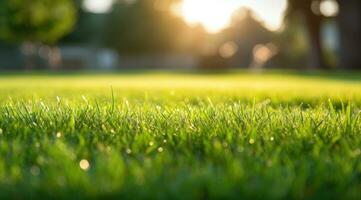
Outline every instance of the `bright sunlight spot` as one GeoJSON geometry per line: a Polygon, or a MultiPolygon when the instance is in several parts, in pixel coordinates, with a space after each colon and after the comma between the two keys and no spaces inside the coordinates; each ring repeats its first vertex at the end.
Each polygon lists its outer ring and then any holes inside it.
{"type": "Polygon", "coordinates": [[[223,1],[215,0],[183,0],[179,7],[177,11],[189,24],[194,25],[200,24],[204,26],[207,31],[211,33],[216,33],[227,27],[231,22],[232,16],[236,10],[237,10],[241,7],[245,7],[251,9],[259,20],[265,23],[265,26],[271,30],[277,30],[281,28],[284,15],[287,5],[287,0],[271,0],[273,1],[265,0],[221,0],[223,1]]]}
{"type": "Polygon", "coordinates": [[[339,11],[339,7],[338,3],[334,0],[324,0],[326,1],[322,1],[320,5],[320,10],[323,15],[329,17],[337,16],[339,11]]]}
{"type": "Polygon", "coordinates": [[[89,12],[96,13],[105,13],[110,11],[112,7],[113,1],[114,0],[84,0],[83,3],[83,8],[89,12]]]}
{"type": "Polygon", "coordinates": [[[222,1],[212,0],[184,0],[180,8],[181,15],[183,16],[188,23],[193,24],[200,24],[204,26],[206,30],[213,33],[218,32],[224,28],[229,25],[231,16],[234,10],[231,4],[227,4],[222,1]]]}
{"type": "Polygon", "coordinates": [[[80,168],[85,171],[89,169],[90,165],[88,161],[89,160],[83,159],[79,162],[79,164],[80,168]]]}

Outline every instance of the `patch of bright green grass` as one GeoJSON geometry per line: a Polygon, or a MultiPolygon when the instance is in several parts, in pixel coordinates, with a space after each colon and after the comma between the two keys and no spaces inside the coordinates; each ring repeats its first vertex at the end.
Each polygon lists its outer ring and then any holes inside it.
{"type": "Polygon", "coordinates": [[[361,76],[351,75],[329,75],[263,74],[235,74],[219,75],[164,74],[91,75],[0,75],[0,199],[56,198],[73,199],[91,198],[146,199],[245,199],[361,199],[361,76]]]}

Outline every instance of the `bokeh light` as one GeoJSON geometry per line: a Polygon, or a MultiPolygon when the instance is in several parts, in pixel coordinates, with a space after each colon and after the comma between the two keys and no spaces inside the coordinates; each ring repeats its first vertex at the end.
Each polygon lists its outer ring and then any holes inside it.
{"type": "Polygon", "coordinates": [[[250,66],[250,68],[254,70],[258,70],[263,69],[264,65],[268,62],[270,61],[270,59],[274,57],[278,52],[278,47],[271,43],[267,43],[269,44],[258,44],[254,46],[253,51],[253,61],[250,66]]]}
{"type": "Polygon", "coordinates": [[[89,160],[83,159],[79,162],[79,164],[80,168],[85,171],[87,171],[89,169],[90,165],[91,164],[87,161],[89,160]]]}
{"type": "Polygon", "coordinates": [[[113,0],[84,0],[83,3],[83,8],[89,12],[96,13],[105,13],[110,11],[112,7],[113,3],[113,0]]]}
{"type": "Polygon", "coordinates": [[[339,11],[339,7],[338,3],[334,0],[324,0],[326,1],[322,1],[320,5],[320,11],[322,15],[329,17],[337,16],[339,11]]]}
{"type": "Polygon", "coordinates": [[[226,58],[230,58],[234,56],[237,52],[238,50],[238,46],[235,42],[231,41],[224,43],[219,49],[219,53],[221,57],[226,58]]]}

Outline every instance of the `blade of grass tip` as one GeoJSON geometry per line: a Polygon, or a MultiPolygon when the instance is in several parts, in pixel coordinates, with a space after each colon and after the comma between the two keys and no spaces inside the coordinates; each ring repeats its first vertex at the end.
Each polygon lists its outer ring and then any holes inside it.
{"type": "Polygon", "coordinates": [[[255,120],[255,113],[256,105],[256,101],[255,97],[253,97],[252,108],[251,116],[252,120],[255,120]]]}
{"type": "Polygon", "coordinates": [[[345,113],[345,106],[343,100],[341,98],[341,103],[342,113],[345,113]]]}
{"type": "Polygon", "coordinates": [[[300,111],[300,115],[302,124],[304,123],[303,108],[304,104],[302,101],[299,106],[300,111]]]}
{"type": "Polygon", "coordinates": [[[352,108],[351,102],[348,102],[348,104],[346,108],[346,113],[347,125],[351,130],[351,126],[350,128],[351,124],[351,106],[352,108]]]}
{"type": "Polygon", "coordinates": [[[328,99],[329,109],[330,109],[332,114],[334,115],[332,116],[336,116],[336,112],[332,102],[331,99],[328,99]]]}
{"type": "Polygon", "coordinates": [[[101,111],[99,105],[98,101],[99,100],[95,99],[95,103],[98,115],[100,116],[101,111]]]}
{"type": "Polygon", "coordinates": [[[214,108],[214,106],[212,101],[209,96],[208,98],[207,96],[207,100],[209,104],[211,107],[212,108],[214,108]]]}
{"type": "Polygon", "coordinates": [[[111,93],[112,101],[111,114],[115,113],[114,112],[115,106],[115,99],[113,87],[111,85],[111,93]]]}
{"type": "Polygon", "coordinates": [[[68,124],[68,126],[71,132],[73,132],[75,129],[75,115],[74,117],[75,113],[71,113],[70,118],[68,124]]]}

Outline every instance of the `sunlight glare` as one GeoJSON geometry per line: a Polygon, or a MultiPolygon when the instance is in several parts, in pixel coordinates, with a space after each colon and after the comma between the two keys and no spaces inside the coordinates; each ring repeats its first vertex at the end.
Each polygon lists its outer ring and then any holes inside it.
{"type": "Polygon", "coordinates": [[[230,23],[230,18],[232,14],[233,10],[229,5],[225,4],[221,1],[213,0],[183,0],[183,1],[180,7],[180,11],[183,16],[188,23],[193,25],[198,24],[203,25],[208,32],[215,33],[219,31],[225,27],[230,23]]]}
{"type": "Polygon", "coordinates": [[[87,171],[89,169],[90,165],[89,161],[85,159],[82,159],[79,163],[80,168],[85,171],[87,171]]]}
{"type": "Polygon", "coordinates": [[[216,33],[227,27],[231,22],[231,18],[235,11],[242,7],[250,8],[254,13],[257,19],[264,23],[267,28],[274,31],[280,29],[283,21],[284,13],[287,7],[287,0],[221,0],[183,0],[179,6],[178,14],[182,16],[188,24],[195,25],[199,24],[203,25],[208,32],[212,33],[216,33]]]}
{"type": "Polygon", "coordinates": [[[84,0],[83,3],[83,7],[86,11],[94,13],[106,13],[110,11],[112,7],[113,3],[113,0],[84,0]]]}
{"type": "Polygon", "coordinates": [[[334,0],[324,0],[326,1],[322,1],[320,5],[320,10],[323,15],[327,17],[330,17],[337,16],[339,11],[339,7],[338,3],[334,0]]]}

